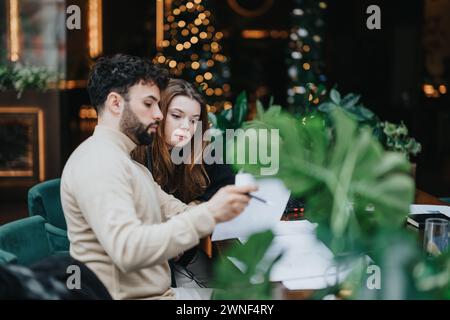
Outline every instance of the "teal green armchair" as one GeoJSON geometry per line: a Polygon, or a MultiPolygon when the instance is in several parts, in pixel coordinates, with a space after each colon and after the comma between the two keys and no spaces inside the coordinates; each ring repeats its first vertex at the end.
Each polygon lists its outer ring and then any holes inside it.
{"type": "Polygon", "coordinates": [[[54,179],[37,184],[30,189],[28,193],[28,209],[30,217],[38,215],[43,217],[47,222],[45,226],[51,246],[54,251],[62,251],[64,252],[69,250],[69,241],[67,235],[67,227],[61,203],[60,194],[60,179],[54,179]]]}
{"type": "Polygon", "coordinates": [[[0,264],[13,263],[17,263],[17,256],[11,253],[0,249],[0,264]]]}
{"type": "Polygon", "coordinates": [[[0,226],[0,261],[4,263],[15,262],[22,265],[29,265],[53,254],[54,254],[50,246],[45,227],[46,220],[40,216],[35,216],[14,221],[0,226]]]}

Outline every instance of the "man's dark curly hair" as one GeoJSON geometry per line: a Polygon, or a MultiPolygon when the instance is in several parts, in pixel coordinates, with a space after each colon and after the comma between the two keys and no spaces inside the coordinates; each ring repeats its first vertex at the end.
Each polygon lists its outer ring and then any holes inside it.
{"type": "Polygon", "coordinates": [[[168,82],[168,74],[167,70],[154,65],[150,61],[139,57],[122,54],[117,54],[110,57],[103,57],[98,60],[93,67],[90,73],[87,85],[87,89],[91,100],[92,105],[96,108],[98,115],[103,110],[104,104],[109,93],[116,92],[122,95],[127,99],[128,97],[128,91],[130,87],[141,82],[155,84],[160,90],[164,90],[168,82]]]}

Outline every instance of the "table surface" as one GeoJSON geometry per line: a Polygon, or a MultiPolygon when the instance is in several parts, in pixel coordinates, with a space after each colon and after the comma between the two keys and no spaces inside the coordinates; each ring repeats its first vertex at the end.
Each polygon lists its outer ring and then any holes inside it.
{"type": "MultiPolygon", "coordinates": [[[[285,287],[281,282],[275,282],[273,292],[275,299],[294,300],[301,300],[311,298],[316,291],[317,290],[290,290],[285,287]]],[[[449,205],[449,204],[440,200],[436,197],[432,195],[421,190],[417,189],[415,196],[415,204],[443,205],[449,205]]],[[[218,241],[214,243],[216,248],[219,255],[223,257],[225,252],[229,247],[237,242],[237,240],[226,240],[222,241],[218,241]]]]}

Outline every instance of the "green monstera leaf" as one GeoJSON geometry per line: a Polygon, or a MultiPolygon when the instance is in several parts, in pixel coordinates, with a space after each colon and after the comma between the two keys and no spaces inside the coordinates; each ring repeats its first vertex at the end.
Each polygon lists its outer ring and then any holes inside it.
{"type": "MultiPolygon", "coordinates": [[[[410,173],[410,164],[404,156],[397,152],[386,151],[368,126],[361,127],[344,109],[337,108],[329,113],[331,124],[317,114],[309,117],[298,118],[274,108],[271,115],[260,106],[257,118],[243,125],[246,130],[268,129],[277,130],[280,138],[277,142],[280,160],[277,175],[294,194],[305,199],[307,220],[318,223],[317,236],[336,254],[336,262],[350,261],[355,268],[345,282],[333,290],[349,289],[352,295],[347,298],[366,299],[448,299],[450,290],[450,252],[432,260],[426,258],[417,243],[417,237],[403,227],[414,195],[414,185],[410,173]],[[366,255],[370,256],[372,265],[381,270],[381,290],[368,290],[367,259],[366,255]]],[[[270,289],[264,279],[255,287],[254,275],[268,246],[267,241],[250,242],[246,250],[233,255],[247,266],[248,273],[239,271],[228,261],[228,267],[222,266],[219,273],[225,292],[233,292],[234,298],[266,297],[270,289]]],[[[258,176],[263,163],[235,165],[258,176]]],[[[248,150],[237,150],[237,152],[248,152],[248,150]]]]}
{"type": "Polygon", "coordinates": [[[279,257],[269,259],[265,258],[266,253],[273,240],[274,236],[271,231],[264,232],[252,235],[245,244],[235,245],[227,252],[225,257],[218,261],[214,267],[215,281],[213,286],[216,290],[213,298],[219,300],[234,299],[243,300],[250,299],[252,300],[271,299],[272,295],[272,285],[269,280],[270,270],[279,257]],[[235,264],[228,259],[231,258],[235,264]]]}
{"type": "Polygon", "coordinates": [[[240,128],[246,119],[247,118],[248,110],[248,105],[247,96],[245,92],[245,91],[240,93],[236,100],[235,106],[234,106],[232,110],[233,110],[232,115],[234,123],[234,128],[240,128]]]}
{"type": "MultiPolygon", "coordinates": [[[[305,198],[309,221],[319,222],[318,235],[337,254],[348,252],[362,253],[370,249],[374,235],[386,225],[400,227],[408,213],[409,206],[413,199],[414,189],[413,181],[409,175],[410,165],[406,159],[397,153],[385,152],[369,128],[357,126],[356,122],[340,109],[336,109],[331,114],[332,126],[331,130],[320,116],[298,119],[282,111],[277,117],[266,117],[248,126],[253,129],[258,128],[275,128],[279,130],[279,150],[280,156],[278,176],[295,195],[305,198]]],[[[260,166],[243,165],[244,170],[258,174],[260,166]]]]}

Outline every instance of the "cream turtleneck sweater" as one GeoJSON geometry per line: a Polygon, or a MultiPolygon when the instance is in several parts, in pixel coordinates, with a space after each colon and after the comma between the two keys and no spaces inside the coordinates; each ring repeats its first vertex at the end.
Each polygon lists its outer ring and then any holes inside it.
{"type": "Polygon", "coordinates": [[[95,128],[94,134],[79,146],[70,157],[64,168],[61,181],[61,200],[68,228],[68,235],[70,242],[70,253],[72,257],[86,264],[101,280],[115,299],[175,299],[174,293],[170,286],[171,281],[168,260],[199,243],[199,239],[212,233],[215,225],[212,214],[204,204],[193,207],[189,207],[172,196],[165,193],[155,182],[150,172],[144,167],[130,158],[130,153],[136,146],[133,141],[120,132],[100,125],[95,128]]]}

